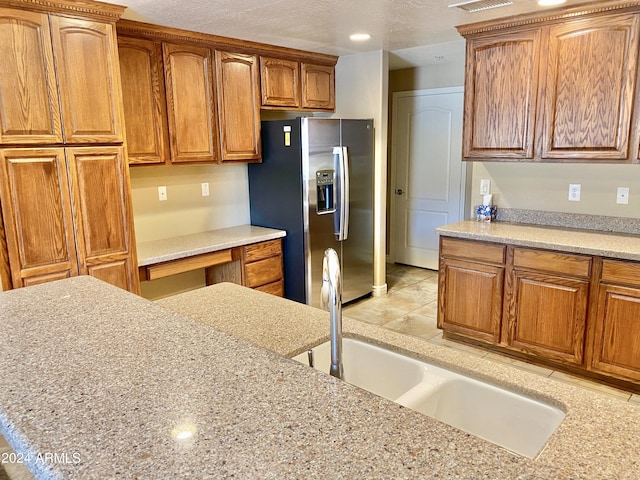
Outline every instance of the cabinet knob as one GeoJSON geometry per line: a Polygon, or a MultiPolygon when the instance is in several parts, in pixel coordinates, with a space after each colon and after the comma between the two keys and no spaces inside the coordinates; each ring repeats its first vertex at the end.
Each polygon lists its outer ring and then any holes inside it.
{"type": "Polygon", "coordinates": [[[404,193],[402,189],[396,189],[395,193],[398,195],[402,195],[404,193]]]}

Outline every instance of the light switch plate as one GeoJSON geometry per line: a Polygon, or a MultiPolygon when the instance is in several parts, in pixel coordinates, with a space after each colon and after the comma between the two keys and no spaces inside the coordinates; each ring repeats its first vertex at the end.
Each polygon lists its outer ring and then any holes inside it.
{"type": "Polygon", "coordinates": [[[491,184],[490,180],[486,179],[481,179],[480,182],[480,194],[483,195],[489,194],[491,189],[490,184],[491,184]]]}
{"type": "Polygon", "coordinates": [[[629,191],[629,187],[618,187],[617,190],[617,196],[616,203],[619,204],[628,204],[629,191]]]}
{"type": "Polygon", "coordinates": [[[159,201],[166,201],[167,199],[167,191],[166,186],[158,186],[158,195],[159,201]]]}

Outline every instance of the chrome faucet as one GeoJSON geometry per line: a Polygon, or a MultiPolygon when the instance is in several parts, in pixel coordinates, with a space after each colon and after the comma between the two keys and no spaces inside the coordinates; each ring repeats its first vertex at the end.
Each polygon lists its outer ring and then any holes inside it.
{"type": "Polygon", "coordinates": [[[343,379],[342,348],[342,285],[339,259],[335,250],[329,248],[325,250],[323,262],[323,279],[321,295],[321,307],[330,312],[331,361],[330,374],[335,377],[343,379]]]}

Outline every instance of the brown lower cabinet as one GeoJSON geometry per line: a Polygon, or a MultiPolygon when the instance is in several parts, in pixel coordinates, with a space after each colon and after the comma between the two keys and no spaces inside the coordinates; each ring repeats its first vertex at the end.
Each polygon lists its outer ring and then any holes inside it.
{"type": "Polygon", "coordinates": [[[209,285],[221,282],[230,282],[282,297],[284,296],[284,277],[282,247],[282,239],[276,239],[233,248],[231,252],[231,261],[218,264],[206,268],[206,284],[209,285]]]}
{"type": "Polygon", "coordinates": [[[607,259],[602,257],[503,245],[480,241],[441,237],[440,253],[438,326],[444,330],[445,337],[487,347],[531,361],[640,391],[640,262],[607,259]]]}
{"type": "Polygon", "coordinates": [[[123,147],[78,147],[70,148],[8,149],[0,150],[0,198],[10,274],[11,286],[17,288],[82,274],[88,274],[135,293],[139,292],[127,170],[123,147]]]}

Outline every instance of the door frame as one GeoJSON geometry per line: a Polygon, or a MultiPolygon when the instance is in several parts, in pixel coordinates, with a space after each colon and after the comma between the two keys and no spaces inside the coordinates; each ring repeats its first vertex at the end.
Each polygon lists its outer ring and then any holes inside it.
{"type": "MultiPolygon", "coordinates": [[[[391,162],[391,174],[387,194],[390,199],[389,206],[389,217],[388,221],[389,229],[389,241],[390,245],[389,254],[389,261],[394,262],[396,258],[397,238],[394,227],[395,223],[395,215],[396,201],[395,188],[397,177],[397,154],[395,146],[397,145],[398,137],[398,129],[396,128],[398,123],[398,100],[401,98],[454,93],[464,93],[464,86],[433,88],[393,92],[392,97],[392,117],[391,130],[392,128],[390,156],[391,162]]],[[[472,167],[471,163],[463,161],[461,157],[462,164],[460,188],[458,193],[460,197],[459,215],[461,220],[465,220],[465,216],[472,175],[468,172],[472,167]]]]}

